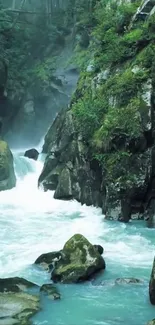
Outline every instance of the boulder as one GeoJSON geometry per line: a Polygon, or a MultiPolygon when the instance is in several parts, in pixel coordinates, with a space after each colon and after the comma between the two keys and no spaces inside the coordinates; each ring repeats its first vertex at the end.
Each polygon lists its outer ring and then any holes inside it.
{"type": "Polygon", "coordinates": [[[35,286],[34,284],[24,279],[20,278],[8,278],[4,279],[0,279],[0,325],[11,325],[15,324],[24,325],[30,325],[29,320],[40,308],[39,303],[39,297],[28,293],[23,291],[27,289],[35,286]]]}
{"type": "Polygon", "coordinates": [[[151,304],[155,305],[155,257],[154,259],[152,269],[150,280],[149,285],[149,295],[151,304]]]}
{"type": "Polygon", "coordinates": [[[105,262],[104,260],[97,250],[85,237],[80,234],[76,234],[67,241],[62,251],[62,256],[60,260],[56,264],[54,269],[52,273],[52,279],[54,282],[71,283],[75,283],[82,282],[88,280],[97,272],[105,269],[105,262]]]}
{"type": "Polygon", "coordinates": [[[0,140],[0,191],[8,190],[13,188],[16,184],[16,179],[14,169],[13,160],[13,156],[9,148],[8,144],[4,141],[0,140]]]}
{"type": "Polygon", "coordinates": [[[62,297],[61,296],[56,287],[52,284],[45,284],[40,288],[40,292],[42,292],[47,295],[48,295],[49,298],[53,300],[58,300],[62,297]]]}
{"type": "Polygon", "coordinates": [[[30,149],[25,152],[24,156],[31,159],[36,160],[38,159],[39,153],[36,149],[32,148],[34,149],[30,149]]]}

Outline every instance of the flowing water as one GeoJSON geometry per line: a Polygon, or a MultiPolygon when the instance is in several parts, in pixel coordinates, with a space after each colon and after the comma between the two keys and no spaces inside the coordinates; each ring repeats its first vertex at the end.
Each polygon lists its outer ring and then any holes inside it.
{"type": "Polygon", "coordinates": [[[65,242],[75,233],[81,233],[87,237],[93,244],[102,244],[105,250],[104,256],[108,267],[105,272],[92,282],[76,285],[57,285],[62,295],[61,301],[52,301],[47,298],[43,298],[42,303],[42,311],[35,316],[32,324],[39,325],[136,325],[144,325],[150,320],[155,317],[155,308],[149,303],[148,294],[148,283],[155,249],[154,234],[154,230],[146,228],[144,222],[132,222],[127,225],[116,222],[109,222],[105,221],[100,209],[83,206],[74,201],[70,202],[55,200],[52,192],[45,192],[37,189],[37,180],[43,165],[42,157],[36,162],[23,157],[21,152],[14,153],[15,167],[17,178],[17,185],[14,189],[0,193],[0,242],[1,246],[0,255],[0,277],[16,276],[14,275],[22,276],[40,285],[50,281],[50,277],[48,273],[42,271],[33,265],[36,258],[42,253],[61,249],[65,242]],[[135,277],[141,279],[143,283],[137,284],[123,285],[115,284],[115,279],[119,277],[135,277]]]}

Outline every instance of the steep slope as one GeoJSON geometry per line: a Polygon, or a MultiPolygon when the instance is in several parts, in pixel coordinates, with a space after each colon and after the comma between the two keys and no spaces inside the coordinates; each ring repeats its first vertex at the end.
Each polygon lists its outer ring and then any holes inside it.
{"type": "Polygon", "coordinates": [[[43,150],[47,155],[43,171],[38,182],[43,185],[45,190],[50,189],[55,190],[55,197],[66,199],[74,198],[89,205],[101,206],[107,218],[128,222],[132,217],[149,219],[151,225],[154,219],[155,199],[155,170],[154,161],[155,149],[154,145],[155,125],[155,118],[154,114],[155,106],[154,89],[155,85],[154,54],[154,36],[155,26],[154,1],[143,1],[127,2],[119,5],[114,1],[98,1],[94,8],[93,25],[89,31],[89,44],[85,52],[78,48],[76,54],[76,58],[82,70],[78,85],[71,102],[69,109],[59,114],[46,136],[43,150]],[[145,8],[148,15],[143,15],[145,8]]]}

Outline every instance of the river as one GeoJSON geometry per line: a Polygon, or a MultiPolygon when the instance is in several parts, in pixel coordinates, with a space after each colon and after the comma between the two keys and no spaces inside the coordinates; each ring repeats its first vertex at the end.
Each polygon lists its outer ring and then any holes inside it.
{"type": "Polygon", "coordinates": [[[122,223],[105,221],[100,209],[90,207],[82,206],[75,201],[64,201],[54,200],[52,192],[45,192],[37,188],[37,180],[43,166],[43,157],[40,156],[37,162],[25,158],[22,151],[14,151],[14,158],[15,168],[17,179],[17,183],[16,188],[0,193],[0,242],[1,246],[0,255],[0,277],[21,276],[38,284],[48,283],[50,279],[49,274],[37,268],[33,263],[37,257],[43,253],[61,249],[66,241],[75,233],[80,233],[87,237],[93,244],[102,244],[105,250],[104,255],[107,266],[106,271],[95,280],[84,284],[72,285],[58,285],[62,297],[61,301],[52,301],[45,298],[41,301],[42,309],[33,319],[33,325],[145,325],[147,322],[155,317],[155,308],[150,304],[148,294],[148,284],[155,250],[154,229],[150,229],[146,228],[145,223],[133,221],[127,225],[122,223]],[[135,277],[141,279],[143,283],[123,285],[115,284],[115,279],[119,277],[135,277]]]}

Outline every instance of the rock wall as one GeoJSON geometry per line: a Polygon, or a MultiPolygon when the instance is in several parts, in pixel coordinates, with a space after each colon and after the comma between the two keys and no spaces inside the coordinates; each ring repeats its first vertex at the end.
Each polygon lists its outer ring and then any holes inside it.
{"type": "Polygon", "coordinates": [[[55,190],[54,198],[59,199],[75,199],[83,204],[99,206],[101,207],[104,194],[104,188],[102,188],[102,172],[97,162],[89,159],[89,150],[87,146],[83,141],[76,127],[72,112],[71,110],[69,110],[60,112],[49,130],[46,136],[43,148],[43,152],[47,154],[43,170],[39,179],[39,185],[43,186],[45,190],[55,190]]]}

